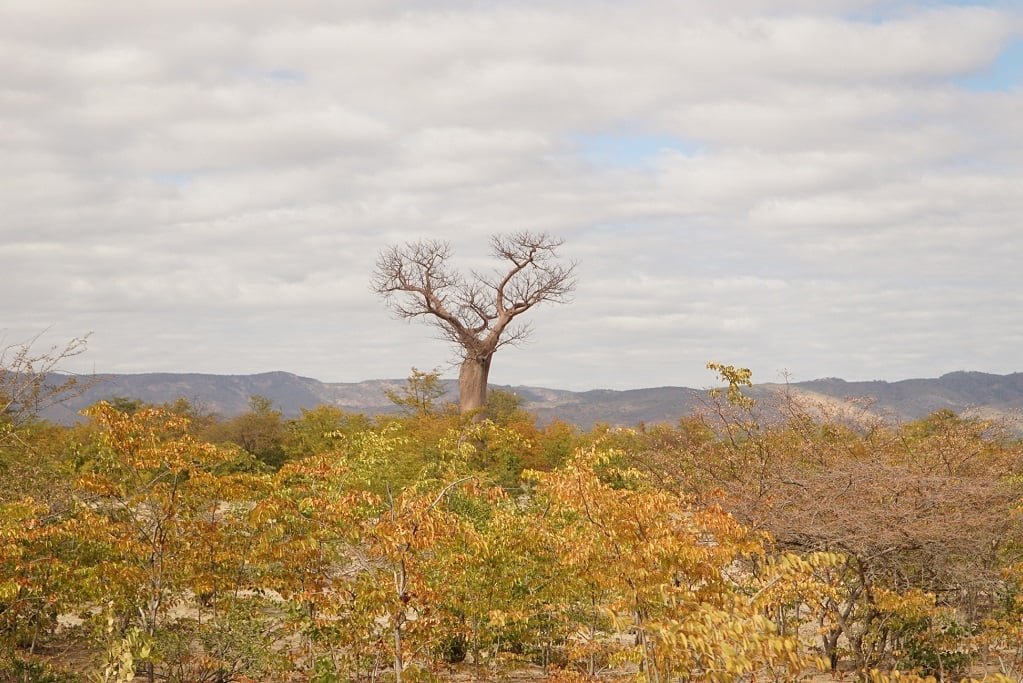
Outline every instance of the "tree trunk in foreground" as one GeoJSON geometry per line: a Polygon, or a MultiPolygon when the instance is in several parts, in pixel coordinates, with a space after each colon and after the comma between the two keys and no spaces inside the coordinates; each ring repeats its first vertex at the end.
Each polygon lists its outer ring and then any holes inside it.
{"type": "Polygon", "coordinates": [[[459,377],[459,395],[460,413],[465,413],[481,409],[485,406],[489,371],[491,363],[491,355],[484,359],[466,358],[461,365],[459,377]]]}

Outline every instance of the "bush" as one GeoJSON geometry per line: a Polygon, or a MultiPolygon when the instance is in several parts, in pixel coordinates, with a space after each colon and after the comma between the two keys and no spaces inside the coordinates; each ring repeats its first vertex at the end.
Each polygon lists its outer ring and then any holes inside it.
{"type": "Polygon", "coordinates": [[[80,680],[76,675],[61,671],[49,664],[23,658],[15,654],[0,654],[0,683],[78,683],[80,680]]]}
{"type": "Polygon", "coordinates": [[[456,664],[464,661],[468,652],[468,642],[464,634],[456,633],[447,636],[443,639],[438,647],[438,653],[447,664],[456,664]]]}

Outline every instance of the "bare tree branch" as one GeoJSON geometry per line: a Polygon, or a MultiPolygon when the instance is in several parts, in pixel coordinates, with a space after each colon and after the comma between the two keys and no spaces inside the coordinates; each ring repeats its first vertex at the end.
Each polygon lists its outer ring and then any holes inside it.
{"type": "Polygon", "coordinates": [[[558,262],[556,251],[563,242],[544,233],[521,232],[508,236],[492,237],[492,254],[511,266],[488,277],[474,272],[469,281],[449,269],[450,244],[436,240],[424,240],[388,248],[378,258],[372,283],[373,290],[386,298],[400,318],[432,316],[445,333],[445,337],[457,343],[465,357],[491,354],[500,346],[522,341],[528,333],[528,328],[522,328],[509,337],[502,337],[513,319],[541,302],[566,303],[575,286],[574,273],[575,265],[558,262]]]}
{"type": "Polygon", "coordinates": [[[18,429],[24,424],[32,420],[41,411],[84,392],[89,385],[73,375],[56,375],[60,370],[61,363],[84,352],[86,348],[88,335],[70,340],[63,346],[54,346],[42,351],[34,350],[42,333],[27,341],[0,347],[0,438],[16,438],[18,429]]]}
{"type": "Polygon", "coordinates": [[[388,248],[381,253],[377,261],[372,282],[373,291],[385,297],[397,316],[406,319],[426,317],[441,330],[442,336],[455,344],[463,359],[463,378],[467,361],[477,364],[476,375],[485,383],[492,355],[501,347],[523,341],[529,335],[530,327],[525,325],[508,328],[515,318],[542,302],[567,303],[575,286],[575,264],[560,262],[557,252],[563,241],[547,234],[522,231],[515,234],[491,237],[491,253],[505,265],[489,276],[473,272],[468,280],[450,268],[451,249],[448,243],[437,240],[422,240],[388,248]]]}

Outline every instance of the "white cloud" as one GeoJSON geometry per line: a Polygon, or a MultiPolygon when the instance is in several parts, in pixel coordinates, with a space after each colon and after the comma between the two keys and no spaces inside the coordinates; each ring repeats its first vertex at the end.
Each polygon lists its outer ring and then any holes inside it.
{"type": "Polygon", "coordinates": [[[101,371],[190,370],[245,373],[280,368],[334,381],[405,375],[409,366],[434,367],[452,356],[427,327],[394,322],[366,284],[377,251],[391,242],[423,236],[450,239],[466,267],[485,267],[487,235],[527,227],[565,236],[564,254],[581,260],[575,304],[537,312],[533,345],[500,353],[494,381],[580,388],[707,383],[703,364],[712,358],[751,365],[764,380],[786,367],[798,376],[899,377],[963,368],[1012,372],[1021,336],[1018,254],[1023,253],[1023,85],[985,92],[965,89],[957,79],[987,70],[1023,31],[1019,8],[840,0],[661,2],[326,2],[322,0],[111,3],[11,0],[0,11],[0,130],[1,282],[10,293],[4,324],[8,339],[26,337],[47,325],[64,337],[95,330],[86,364],[101,371]],[[631,134],[643,163],[594,162],[572,140],[605,133],[628,155],[631,134]]]}

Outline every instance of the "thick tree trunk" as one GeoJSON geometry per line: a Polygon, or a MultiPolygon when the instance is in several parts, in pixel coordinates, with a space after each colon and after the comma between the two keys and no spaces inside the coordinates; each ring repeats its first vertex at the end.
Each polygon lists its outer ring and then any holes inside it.
{"type": "Polygon", "coordinates": [[[461,365],[459,379],[459,394],[460,412],[464,414],[483,408],[486,401],[487,386],[491,360],[491,355],[484,359],[466,358],[461,365]]]}

